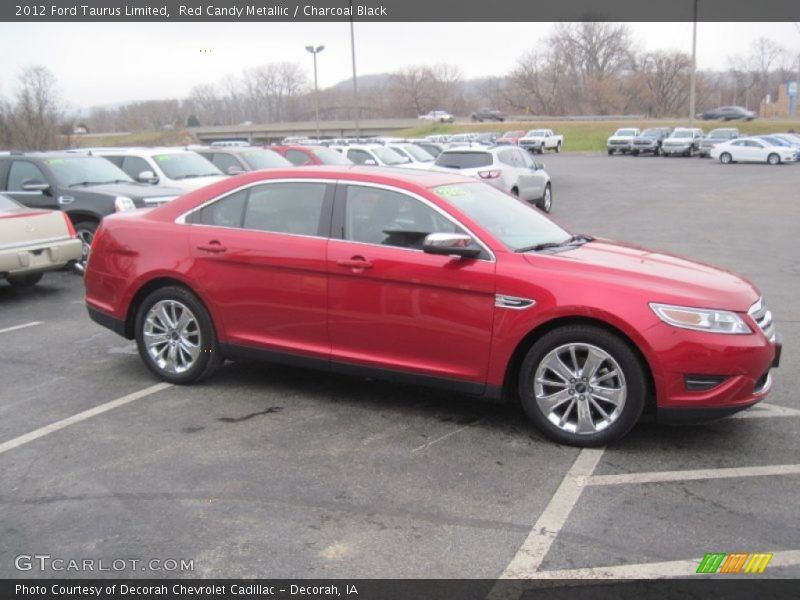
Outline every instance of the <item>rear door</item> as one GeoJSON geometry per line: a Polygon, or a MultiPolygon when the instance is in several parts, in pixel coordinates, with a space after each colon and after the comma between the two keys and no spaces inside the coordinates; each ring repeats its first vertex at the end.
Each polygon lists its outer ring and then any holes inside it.
{"type": "Polygon", "coordinates": [[[191,214],[191,247],[193,279],[200,282],[202,292],[211,302],[224,326],[225,342],[236,346],[288,355],[328,360],[330,349],[326,325],[327,297],[327,271],[326,260],[327,242],[333,198],[333,184],[317,181],[292,180],[267,182],[249,186],[228,194],[191,214]]]}
{"type": "Polygon", "coordinates": [[[495,267],[493,256],[486,250],[480,259],[461,259],[424,253],[421,249],[425,234],[436,232],[462,232],[462,228],[420,196],[382,186],[362,184],[340,184],[337,190],[333,230],[328,250],[329,289],[328,316],[334,368],[358,372],[362,369],[377,368],[458,382],[465,391],[480,392],[485,384],[494,311],[495,267]]]}

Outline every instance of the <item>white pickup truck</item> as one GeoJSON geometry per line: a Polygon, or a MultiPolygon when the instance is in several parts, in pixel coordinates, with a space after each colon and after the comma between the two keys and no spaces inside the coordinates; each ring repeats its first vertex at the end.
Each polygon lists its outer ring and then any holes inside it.
{"type": "Polygon", "coordinates": [[[532,152],[542,153],[546,150],[555,150],[556,153],[561,152],[563,145],[563,135],[556,135],[551,129],[534,129],[526,133],[518,142],[519,146],[524,148],[532,152]]]}

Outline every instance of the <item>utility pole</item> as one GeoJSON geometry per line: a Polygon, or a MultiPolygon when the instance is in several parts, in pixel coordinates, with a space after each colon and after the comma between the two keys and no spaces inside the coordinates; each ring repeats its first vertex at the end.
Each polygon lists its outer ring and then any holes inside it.
{"type": "Polygon", "coordinates": [[[321,45],[316,47],[307,45],[305,49],[313,55],[314,75],[315,103],[316,129],[318,141],[321,137],[319,113],[319,97],[317,71],[317,54],[324,50],[325,46],[321,45]]]}
{"type": "Polygon", "coordinates": [[[689,109],[690,113],[689,117],[690,123],[690,127],[693,128],[695,119],[696,107],[696,49],[697,27],[698,0],[693,0],[693,25],[692,48],[692,56],[690,82],[690,104],[689,109]]]}

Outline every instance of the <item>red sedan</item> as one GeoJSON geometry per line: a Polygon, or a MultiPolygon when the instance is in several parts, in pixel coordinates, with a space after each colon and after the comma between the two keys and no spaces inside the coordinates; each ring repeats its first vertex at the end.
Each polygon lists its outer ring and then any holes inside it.
{"type": "Polygon", "coordinates": [[[281,145],[272,145],[269,149],[279,153],[295,166],[321,165],[336,166],[352,165],[354,163],[337,151],[324,146],[281,145]]]}
{"type": "Polygon", "coordinates": [[[645,410],[656,409],[660,417],[708,417],[729,414],[762,400],[771,388],[770,371],[781,355],[769,312],[754,285],[734,274],[674,256],[567,232],[537,210],[484,183],[449,173],[354,167],[312,167],[249,173],[205,187],[152,210],[123,213],[106,218],[95,236],[86,276],[87,303],[91,319],[136,342],[143,361],[159,378],[183,385],[208,377],[226,358],[255,357],[297,365],[448,387],[462,393],[518,399],[533,422],[554,441],[583,446],[604,444],[627,433],[645,410]]]}
{"type": "Polygon", "coordinates": [[[502,136],[498,138],[495,142],[498,145],[518,145],[521,138],[525,136],[526,132],[522,130],[506,131],[502,136]]]}

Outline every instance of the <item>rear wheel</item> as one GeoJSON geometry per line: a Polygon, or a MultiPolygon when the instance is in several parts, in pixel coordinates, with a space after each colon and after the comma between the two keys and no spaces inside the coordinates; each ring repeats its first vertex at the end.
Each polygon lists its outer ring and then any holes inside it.
{"type": "Polygon", "coordinates": [[[33,273],[22,275],[11,275],[7,276],[7,281],[13,286],[22,288],[31,287],[40,282],[43,277],[43,273],[39,272],[40,273],[33,273]]]}
{"type": "Polygon", "coordinates": [[[639,151],[637,150],[632,150],[631,154],[635,157],[639,155],[639,151]]]}
{"type": "Polygon", "coordinates": [[[529,350],[522,364],[519,381],[519,392],[524,410],[533,423],[548,437],[560,443],[578,446],[599,446],[621,438],[636,424],[643,410],[647,393],[646,374],[637,356],[624,340],[602,328],[589,325],[572,325],[556,329],[542,336],[529,350]]]}
{"type": "Polygon", "coordinates": [[[725,152],[721,154],[719,159],[722,164],[730,164],[732,161],[732,156],[729,152],[725,152]]]}
{"type": "Polygon", "coordinates": [[[609,156],[613,155],[614,151],[615,150],[609,149],[608,148],[607,152],[609,156]]]}
{"type": "Polygon", "coordinates": [[[82,242],[82,257],[78,262],[85,267],[91,248],[92,243],[98,226],[98,222],[93,220],[82,220],[74,224],[76,235],[82,242]]]}
{"type": "Polygon", "coordinates": [[[160,378],[171,383],[180,384],[193,383],[211,375],[221,363],[222,359],[213,323],[208,312],[200,300],[185,288],[170,286],[154,290],[141,304],[136,315],[135,332],[138,350],[147,367],[160,378]]]}
{"type": "Polygon", "coordinates": [[[773,165],[777,165],[781,163],[780,158],[778,154],[772,153],[767,157],[767,160],[768,164],[773,165]]]}
{"type": "Polygon", "coordinates": [[[562,144],[559,142],[556,147],[556,153],[560,153],[562,150],[562,144]]]}

